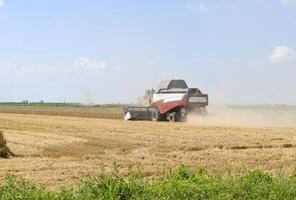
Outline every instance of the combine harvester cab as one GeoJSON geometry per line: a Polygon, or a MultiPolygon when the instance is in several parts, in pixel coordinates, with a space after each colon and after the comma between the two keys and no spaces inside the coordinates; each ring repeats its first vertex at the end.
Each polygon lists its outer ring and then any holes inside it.
{"type": "Polygon", "coordinates": [[[144,98],[149,100],[149,106],[129,106],[124,108],[124,119],[129,120],[140,119],[156,121],[168,121],[172,122],[181,121],[185,121],[187,114],[191,112],[203,114],[207,114],[206,107],[208,104],[208,95],[203,93],[197,88],[189,88],[184,80],[167,80],[160,83],[159,87],[156,91],[152,90],[148,90],[144,98]]]}

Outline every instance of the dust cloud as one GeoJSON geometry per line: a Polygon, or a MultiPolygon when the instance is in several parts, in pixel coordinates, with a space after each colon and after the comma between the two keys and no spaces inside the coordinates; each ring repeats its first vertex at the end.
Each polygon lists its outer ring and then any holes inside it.
{"type": "Polygon", "coordinates": [[[189,114],[187,120],[188,123],[207,126],[224,126],[247,127],[269,127],[292,128],[296,128],[296,106],[234,106],[212,106],[208,108],[208,114],[204,116],[193,114],[189,114]]]}

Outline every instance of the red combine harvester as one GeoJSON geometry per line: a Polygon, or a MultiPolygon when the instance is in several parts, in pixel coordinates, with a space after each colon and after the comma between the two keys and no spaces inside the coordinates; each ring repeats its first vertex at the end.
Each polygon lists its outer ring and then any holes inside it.
{"type": "Polygon", "coordinates": [[[169,80],[161,82],[157,90],[147,90],[145,95],[142,100],[146,101],[146,106],[128,106],[124,108],[124,119],[127,120],[137,120],[137,119],[157,121],[168,121],[172,122],[181,121],[185,121],[187,114],[191,112],[203,114],[203,115],[207,113],[206,106],[208,106],[208,94],[204,94],[197,88],[189,88],[184,80],[169,80]]]}

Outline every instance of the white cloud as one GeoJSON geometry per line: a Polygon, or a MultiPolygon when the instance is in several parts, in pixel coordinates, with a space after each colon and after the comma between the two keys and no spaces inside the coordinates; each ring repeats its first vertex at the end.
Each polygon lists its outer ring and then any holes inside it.
{"type": "Polygon", "coordinates": [[[8,17],[6,16],[2,16],[4,15],[0,16],[0,21],[4,21],[3,22],[8,20],[8,17]]]}
{"type": "Polygon", "coordinates": [[[149,65],[155,65],[156,63],[157,62],[153,59],[149,59],[145,62],[149,65]]]}
{"type": "Polygon", "coordinates": [[[0,0],[0,7],[3,7],[4,5],[4,0],[0,0]]]}
{"type": "Polygon", "coordinates": [[[187,3],[185,6],[187,9],[193,11],[202,12],[206,11],[206,5],[205,7],[204,3],[199,2],[197,3],[187,3]]]}
{"type": "Polygon", "coordinates": [[[273,51],[273,52],[269,57],[270,61],[273,63],[289,63],[295,61],[296,61],[296,51],[290,47],[284,46],[277,46],[273,51]]]}
{"type": "Polygon", "coordinates": [[[37,40],[34,44],[34,45],[39,46],[43,46],[47,44],[47,42],[41,40],[37,40]]]}
{"type": "Polygon", "coordinates": [[[281,0],[282,5],[287,6],[296,6],[296,0],[281,0]]]}
{"type": "Polygon", "coordinates": [[[93,61],[87,57],[79,57],[74,60],[74,66],[77,68],[89,70],[100,70],[105,69],[109,67],[109,63],[105,61],[99,61],[101,62],[93,61]]]}

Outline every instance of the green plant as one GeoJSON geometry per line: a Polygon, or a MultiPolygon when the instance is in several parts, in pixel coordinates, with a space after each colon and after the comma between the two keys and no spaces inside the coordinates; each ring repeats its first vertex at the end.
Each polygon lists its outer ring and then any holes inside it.
{"type": "Polygon", "coordinates": [[[31,183],[23,179],[8,175],[4,183],[0,185],[0,199],[61,199],[65,200],[72,199],[87,199],[143,199],[296,199],[296,180],[295,175],[285,178],[274,177],[263,171],[258,170],[249,172],[241,177],[217,175],[209,175],[204,169],[200,168],[192,170],[185,166],[181,166],[178,170],[173,171],[171,175],[148,180],[142,177],[141,173],[130,170],[128,177],[123,177],[119,176],[115,163],[112,175],[108,175],[104,174],[103,169],[101,174],[95,177],[89,176],[83,179],[73,186],[68,188],[63,187],[55,191],[49,191],[44,188],[31,183]]]}

